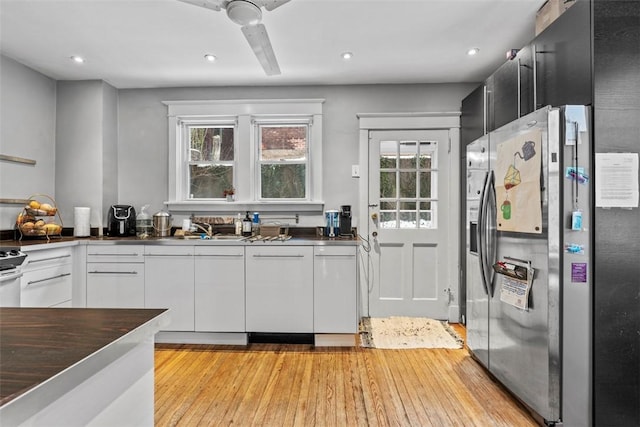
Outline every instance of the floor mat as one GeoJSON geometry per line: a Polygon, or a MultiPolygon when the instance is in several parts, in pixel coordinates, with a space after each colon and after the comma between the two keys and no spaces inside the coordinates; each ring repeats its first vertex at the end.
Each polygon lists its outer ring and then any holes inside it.
{"type": "Polygon", "coordinates": [[[363,318],[360,327],[361,347],[384,349],[436,348],[460,349],[463,345],[463,340],[447,323],[429,318],[403,317],[390,317],[386,318],[363,318]]]}

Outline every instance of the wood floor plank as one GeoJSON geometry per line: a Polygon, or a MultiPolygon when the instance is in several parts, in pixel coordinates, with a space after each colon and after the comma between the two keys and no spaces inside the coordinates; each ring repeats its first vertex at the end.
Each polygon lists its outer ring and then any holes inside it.
{"type": "Polygon", "coordinates": [[[156,410],[155,421],[157,426],[356,426],[517,426],[527,427],[538,425],[528,412],[470,356],[466,349],[454,350],[417,349],[413,350],[382,350],[357,347],[349,348],[326,348],[288,344],[253,344],[246,346],[206,346],[184,345],[178,346],[156,345],[156,410]]]}

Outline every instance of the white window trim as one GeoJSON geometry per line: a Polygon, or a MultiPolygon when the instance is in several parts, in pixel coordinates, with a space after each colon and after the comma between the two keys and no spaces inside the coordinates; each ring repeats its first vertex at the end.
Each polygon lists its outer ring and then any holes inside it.
{"type": "Polygon", "coordinates": [[[202,212],[235,212],[249,210],[272,212],[279,212],[295,210],[301,212],[322,212],[324,207],[322,181],[322,110],[324,99],[269,99],[259,100],[248,99],[244,100],[162,101],[168,108],[169,155],[168,160],[168,200],[164,203],[170,211],[191,213],[202,212]],[[308,200],[302,201],[260,201],[257,196],[257,186],[254,180],[256,172],[256,136],[253,123],[257,117],[261,120],[282,118],[287,119],[297,118],[310,120],[309,179],[308,200]],[[210,120],[229,123],[230,118],[236,122],[235,149],[236,173],[236,201],[230,202],[215,200],[187,200],[182,196],[186,177],[183,172],[183,157],[179,134],[183,123],[200,122],[210,120]],[[250,141],[250,144],[242,144],[242,141],[250,141]],[[250,173],[242,172],[246,167],[250,173]]]}

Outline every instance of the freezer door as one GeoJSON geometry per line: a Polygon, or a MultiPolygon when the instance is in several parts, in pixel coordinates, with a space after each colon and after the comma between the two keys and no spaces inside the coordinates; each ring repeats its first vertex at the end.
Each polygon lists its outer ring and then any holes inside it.
{"type": "Polygon", "coordinates": [[[489,159],[488,136],[484,136],[467,146],[467,181],[466,250],[466,293],[467,299],[466,308],[467,345],[473,354],[485,367],[489,367],[488,348],[488,296],[483,283],[480,267],[480,259],[478,234],[480,199],[484,181],[488,173],[489,159]]]}
{"type": "MultiPolygon", "coordinates": [[[[491,155],[496,156],[496,146],[536,127],[541,131],[542,147],[536,147],[542,166],[540,183],[542,210],[542,233],[527,233],[496,231],[497,249],[495,262],[512,260],[516,263],[529,263],[536,270],[529,298],[529,309],[523,310],[501,301],[501,291],[507,277],[497,273],[494,281],[495,291],[490,301],[489,314],[490,371],[508,388],[531,408],[544,418],[551,421],[558,420],[560,415],[559,268],[558,212],[559,189],[558,166],[556,162],[549,171],[549,159],[558,159],[559,119],[558,111],[545,108],[522,118],[511,124],[501,128],[491,134],[491,155]]],[[[493,214],[504,215],[499,209],[493,214]]],[[[504,179],[496,175],[496,180],[504,179]]]]}

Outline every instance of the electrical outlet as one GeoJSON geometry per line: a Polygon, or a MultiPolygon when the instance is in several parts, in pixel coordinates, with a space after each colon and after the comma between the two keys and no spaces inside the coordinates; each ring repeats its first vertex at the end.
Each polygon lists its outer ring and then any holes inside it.
{"type": "Polygon", "coordinates": [[[360,174],[359,165],[352,165],[352,169],[351,176],[354,178],[359,178],[360,176],[360,174]]]}

